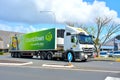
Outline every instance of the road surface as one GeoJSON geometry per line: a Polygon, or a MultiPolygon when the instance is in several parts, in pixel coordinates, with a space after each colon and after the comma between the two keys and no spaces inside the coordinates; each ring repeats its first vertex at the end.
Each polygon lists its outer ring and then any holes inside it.
{"type": "Polygon", "coordinates": [[[32,61],[33,63],[33,64],[22,66],[6,66],[0,65],[0,79],[3,80],[115,80],[111,78],[116,78],[116,80],[120,80],[120,62],[101,61],[97,61],[81,62],[75,62],[71,63],[76,67],[72,68],[60,68],[44,67],[41,65],[46,64],[59,64],[63,65],[68,63],[64,61],[57,61],[43,60],[33,59],[17,58],[11,58],[10,55],[5,55],[7,56],[0,56],[0,59],[3,60],[14,60],[19,61],[28,62],[32,61]]]}
{"type": "Polygon", "coordinates": [[[117,77],[117,78],[119,77],[120,79],[120,73],[116,73],[102,72],[84,71],[76,70],[57,69],[53,69],[43,68],[32,68],[28,67],[30,68],[26,67],[14,67],[6,66],[8,67],[4,66],[0,66],[0,79],[3,80],[105,80],[108,76],[113,77],[117,77]]]}

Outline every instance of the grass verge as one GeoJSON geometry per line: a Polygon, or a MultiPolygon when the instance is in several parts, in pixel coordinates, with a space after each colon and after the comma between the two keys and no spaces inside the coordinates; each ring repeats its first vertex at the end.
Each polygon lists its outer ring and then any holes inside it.
{"type": "Polygon", "coordinates": [[[120,62],[120,57],[97,57],[93,59],[96,61],[111,61],[116,62],[120,62]]]}

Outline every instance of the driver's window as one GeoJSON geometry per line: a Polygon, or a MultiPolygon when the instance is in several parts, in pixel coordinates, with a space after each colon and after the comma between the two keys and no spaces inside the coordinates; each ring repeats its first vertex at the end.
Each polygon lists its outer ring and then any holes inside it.
{"type": "Polygon", "coordinates": [[[71,36],[71,42],[74,43],[76,42],[76,37],[75,36],[71,36]]]}

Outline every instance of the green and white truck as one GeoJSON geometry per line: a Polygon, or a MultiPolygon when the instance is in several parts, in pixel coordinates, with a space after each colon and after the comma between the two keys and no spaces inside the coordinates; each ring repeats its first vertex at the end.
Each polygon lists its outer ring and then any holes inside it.
{"type": "Polygon", "coordinates": [[[87,61],[88,57],[90,57],[92,56],[94,51],[94,47],[93,43],[92,36],[88,34],[83,29],[79,28],[72,27],[67,25],[65,29],[57,29],[55,28],[44,30],[39,31],[25,34],[20,35],[16,35],[12,37],[11,38],[10,44],[11,46],[9,52],[10,52],[12,57],[18,58],[25,57],[31,57],[36,56],[40,58],[41,59],[45,59],[50,60],[54,58],[60,58],[58,59],[68,60],[68,54],[69,52],[72,56],[72,61],[78,60],[83,61],[87,61]]]}

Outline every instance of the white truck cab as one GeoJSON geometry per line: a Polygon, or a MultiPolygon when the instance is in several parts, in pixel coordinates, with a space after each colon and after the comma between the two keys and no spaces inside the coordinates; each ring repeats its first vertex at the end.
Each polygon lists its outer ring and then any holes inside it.
{"type": "Polygon", "coordinates": [[[80,59],[82,61],[86,61],[88,58],[89,57],[93,55],[93,51],[94,47],[92,37],[91,35],[87,34],[88,33],[83,30],[84,29],[68,26],[67,26],[65,30],[64,37],[64,49],[66,52],[67,53],[71,52],[70,53],[72,54],[73,60],[78,59],[80,59]]]}

